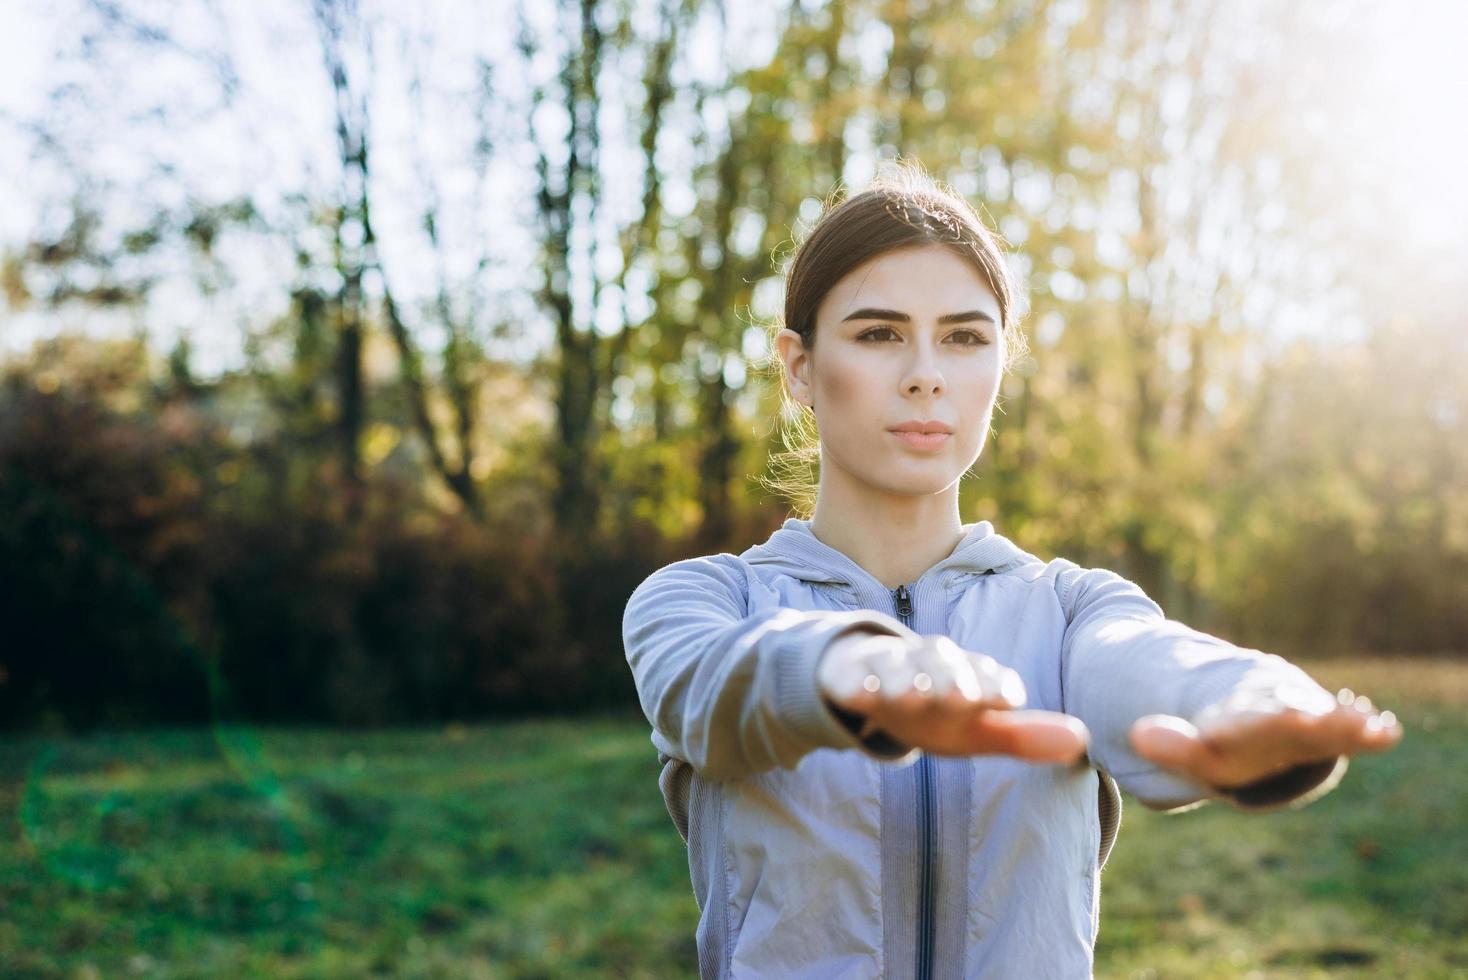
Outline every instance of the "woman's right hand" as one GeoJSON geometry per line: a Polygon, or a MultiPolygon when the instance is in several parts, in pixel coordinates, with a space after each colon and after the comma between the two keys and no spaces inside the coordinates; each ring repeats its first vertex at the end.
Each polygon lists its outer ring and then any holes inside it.
{"type": "Polygon", "coordinates": [[[1081,720],[1058,712],[1019,709],[1026,701],[1025,687],[1018,673],[988,656],[965,650],[943,635],[912,638],[855,631],[837,638],[823,654],[817,668],[817,682],[824,696],[835,705],[868,719],[863,735],[876,728],[905,745],[941,756],[1000,754],[1037,762],[1074,763],[1085,757],[1090,735],[1081,720]]]}

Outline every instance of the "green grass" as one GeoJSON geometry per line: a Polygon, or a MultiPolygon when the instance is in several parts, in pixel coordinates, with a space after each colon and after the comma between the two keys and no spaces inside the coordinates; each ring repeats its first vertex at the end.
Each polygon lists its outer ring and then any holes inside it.
{"type": "MultiPolygon", "coordinates": [[[[695,915],[684,850],[658,795],[656,758],[640,716],[366,733],[232,729],[0,741],[0,976],[9,977],[655,977],[696,975],[695,915]]],[[[1468,665],[1419,661],[1366,667],[1343,662],[1309,667],[1324,683],[1368,692],[1403,718],[1407,736],[1391,754],[1358,757],[1338,789],[1305,809],[1249,816],[1215,804],[1183,814],[1157,815],[1129,799],[1120,838],[1103,878],[1098,977],[1468,977],[1468,766],[1468,665]]]]}
{"type": "Polygon", "coordinates": [[[1395,661],[1361,664],[1339,661],[1304,665],[1331,690],[1346,685],[1397,712],[1405,728],[1404,740],[1389,754],[1356,756],[1338,788],[1308,807],[1265,814],[1243,814],[1215,803],[1183,814],[1159,815],[1128,798],[1119,843],[1103,875],[1101,932],[1097,950],[1098,977],[1468,977],[1468,767],[1468,663],[1395,661]]]}

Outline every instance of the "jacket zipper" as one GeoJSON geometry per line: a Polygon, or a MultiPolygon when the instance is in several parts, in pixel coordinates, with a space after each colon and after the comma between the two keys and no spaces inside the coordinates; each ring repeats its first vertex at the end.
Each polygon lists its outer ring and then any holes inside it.
{"type": "MultiPolygon", "coordinates": [[[[919,905],[916,951],[916,980],[927,980],[931,977],[933,948],[933,834],[932,768],[929,754],[921,753],[917,761],[918,795],[918,809],[922,854],[919,885],[919,905]]],[[[911,628],[912,607],[911,594],[906,585],[900,585],[893,593],[897,613],[904,625],[911,628]]]]}

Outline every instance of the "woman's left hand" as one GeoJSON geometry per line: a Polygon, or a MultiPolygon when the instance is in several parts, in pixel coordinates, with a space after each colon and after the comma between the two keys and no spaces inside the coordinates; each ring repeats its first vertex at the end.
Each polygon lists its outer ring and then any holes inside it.
{"type": "Polygon", "coordinates": [[[1140,756],[1217,789],[1236,789],[1300,764],[1364,752],[1380,752],[1394,747],[1402,737],[1402,728],[1391,711],[1377,712],[1368,698],[1343,689],[1334,697],[1317,688],[1290,686],[1235,696],[1206,709],[1193,721],[1165,714],[1143,716],[1131,727],[1130,735],[1133,746],[1140,756]]]}

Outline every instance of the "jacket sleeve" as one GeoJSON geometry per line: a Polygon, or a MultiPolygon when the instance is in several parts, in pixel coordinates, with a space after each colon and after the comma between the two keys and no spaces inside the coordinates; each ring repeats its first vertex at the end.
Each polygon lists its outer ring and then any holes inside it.
{"type": "Polygon", "coordinates": [[[688,762],[707,779],[731,779],[781,767],[793,769],[805,755],[819,748],[855,748],[884,761],[909,760],[917,753],[878,735],[863,741],[830,709],[817,687],[816,668],[820,656],[834,639],[855,629],[899,635],[912,632],[898,620],[876,611],[809,611],[781,608],[749,612],[746,577],[733,556],[720,555],[683,560],[661,568],[640,584],[629,599],[623,616],[623,642],[643,712],[653,727],[653,741],[661,751],[688,762]]]}
{"type": "Polygon", "coordinates": [[[1347,757],[1339,756],[1297,766],[1245,786],[1224,790],[1194,781],[1139,756],[1131,746],[1129,731],[1135,721],[1151,713],[1166,713],[1194,721],[1204,709],[1229,697],[1291,685],[1321,688],[1304,670],[1278,656],[1235,645],[1165,617],[1160,607],[1135,584],[1106,569],[1082,569],[1068,562],[1055,581],[1069,619],[1062,646],[1062,678],[1066,711],[1080,718],[1092,732],[1091,763],[1104,770],[1148,808],[1167,811],[1189,809],[1212,799],[1221,799],[1242,810],[1268,810],[1304,806],[1334,788],[1346,771],[1347,757]]]}

